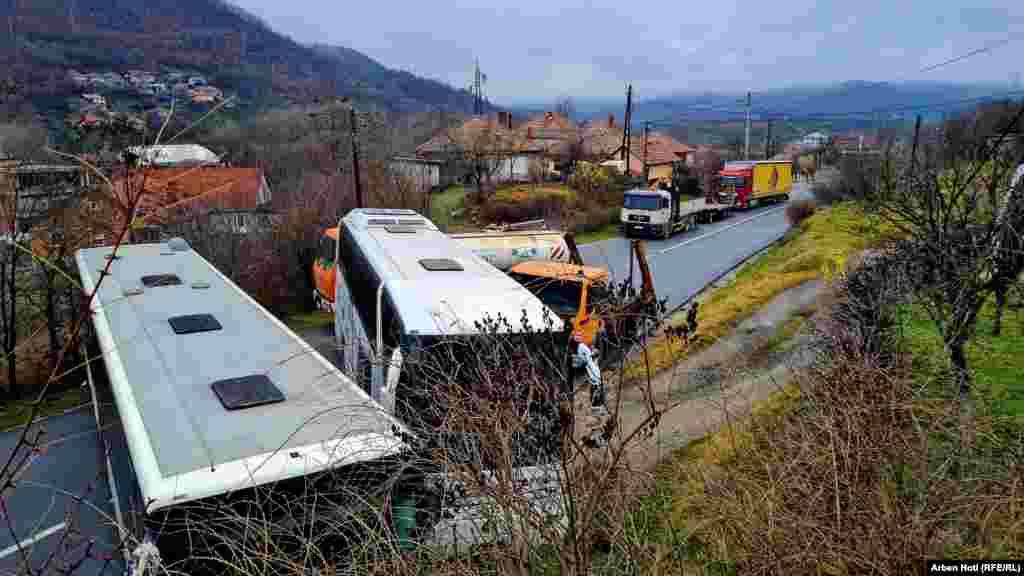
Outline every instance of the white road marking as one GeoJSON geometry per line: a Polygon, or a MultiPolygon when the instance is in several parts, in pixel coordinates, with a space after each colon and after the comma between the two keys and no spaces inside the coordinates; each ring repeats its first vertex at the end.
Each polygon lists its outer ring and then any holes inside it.
{"type": "Polygon", "coordinates": [[[785,206],[759,213],[740,221],[707,233],[697,237],[686,240],[680,243],[662,250],[658,251],[658,255],[664,254],[678,248],[718,234],[764,216],[782,211],[786,208],[785,206]]]}
{"type": "Polygon", "coordinates": [[[1,551],[0,552],[0,559],[7,557],[15,553],[20,549],[26,548],[48,537],[53,534],[61,531],[65,529],[67,523],[63,522],[37,533],[31,537],[24,540],[1,551]]]}

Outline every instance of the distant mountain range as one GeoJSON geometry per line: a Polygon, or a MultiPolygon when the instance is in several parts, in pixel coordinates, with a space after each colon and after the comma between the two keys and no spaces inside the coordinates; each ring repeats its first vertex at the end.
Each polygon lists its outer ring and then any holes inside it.
{"type": "Polygon", "coordinates": [[[394,112],[414,112],[431,110],[472,111],[473,98],[468,91],[386,67],[359,52],[347,48],[303,45],[279,33],[257,17],[223,0],[31,0],[27,2],[11,0],[0,2],[0,21],[6,22],[0,40],[0,68],[14,77],[33,100],[67,96],[66,70],[93,71],[172,68],[200,73],[229,94],[236,94],[243,104],[278,106],[333,95],[353,95],[356,101],[394,112]]]}
{"type": "MultiPolygon", "coordinates": [[[[1013,90],[1008,84],[961,84],[930,82],[901,83],[851,81],[830,85],[810,85],[757,92],[751,98],[752,116],[754,120],[787,117],[800,121],[822,121],[842,125],[870,122],[875,111],[886,117],[895,117],[902,113],[905,118],[920,113],[929,118],[972,108],[975,100],[1009,93],[1013,90]]],[[[637,125],[645,121],[678,120],[700,121],[733,119],[742,120],[745,114],[744,93],[709,92],[700,94],[688,93],[648,99],[634,103],[633,119],[637,125]]],[[[611,112],[621,119],[625,107],[623,102],[607,102],[605,106],[576,107],[580,118],[607,116],[611,112]]],[[[1024,92],[1014,94],[1018,99],[1024,92]]]]}

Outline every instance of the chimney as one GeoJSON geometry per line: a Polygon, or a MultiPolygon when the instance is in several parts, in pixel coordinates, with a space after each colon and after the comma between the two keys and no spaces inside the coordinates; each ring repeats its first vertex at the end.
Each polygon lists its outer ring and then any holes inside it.
{"type": "Polygon", "coordinates": [[[512,117],[512,116],[511,112],[506,112],[506,117],[507,123],[506,127],[511,130],[513,126],[512,117]]]}
{"type": "Polygon", "coordinates": [[[508,124],[507,115],[508,117],[508,112],[502,111],[498,111],[497,116],[498,114],[498,123],[501,128],[506,128],[508,124]]]}
{"type": "Polygon", "coordinates": [[[614,128],[615,118],[614,114],[609,114],[608,119],[608,128],[614,128]]]}

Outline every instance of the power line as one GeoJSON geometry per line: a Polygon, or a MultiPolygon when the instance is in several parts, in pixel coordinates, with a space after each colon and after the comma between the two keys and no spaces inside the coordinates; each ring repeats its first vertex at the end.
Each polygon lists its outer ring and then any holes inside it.
{"type": "Polygon", "coordinates": [[[966,59],[977,55],[986,53],[1006,45],[1013,41],[1023,37],[1018,33],[1012,33],[1006,37],[990,45],[975,49],[966,53],[935,64],[926,66],[914,72],[919,73],[928,72],[966,59]]]}

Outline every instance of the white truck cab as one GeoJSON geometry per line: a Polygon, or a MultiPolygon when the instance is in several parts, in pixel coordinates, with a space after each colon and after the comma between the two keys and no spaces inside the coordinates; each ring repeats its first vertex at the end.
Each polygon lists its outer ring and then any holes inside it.
{"type": "Polygon", "coordinates": [[[633,189],[624,193],[624,199],[620,219],[625,235],[640,234],[649,234],[661,237],[671,235],[672,222],[672,197],[670,192],[662,190],[651,191],[638,189],[633,189]]]}

